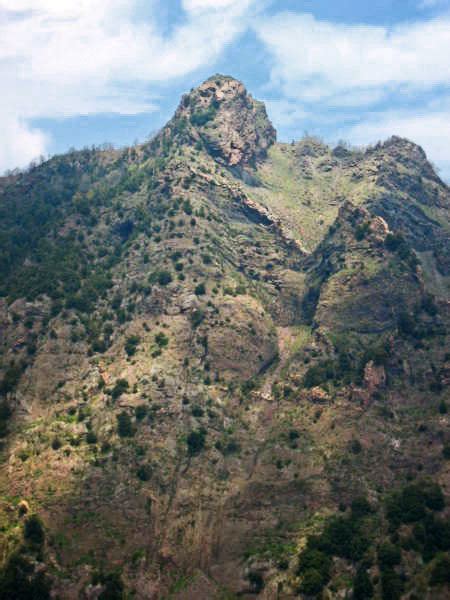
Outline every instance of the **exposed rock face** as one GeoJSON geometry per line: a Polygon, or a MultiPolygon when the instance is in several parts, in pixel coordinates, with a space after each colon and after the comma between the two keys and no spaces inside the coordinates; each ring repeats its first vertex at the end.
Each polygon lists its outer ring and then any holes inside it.
{"type": "Polygon", "coordinates": [[[422,148],[408,140],[394,136],[386,142],[377,146],[368,153],[368,157],[376,166],[376,181],[382,192],[370,201],[370,208],[385,219],[391,230],[401,230],[412,246],[420,252],[431,251],[436,259],[438,268],[443,275],[450,274],[450,235],[441,228],[445,223],[450,205],[450,195],[448,187],[441,181],[428,161],[422,148]]]}
{"type": "Polygon", "coordinates": [[[264,104],[253,99],[242,83],[230,77],[224,77],[219,75],[208,80],[183,98],[175,116],[175,123],[182,119],[187,119],[193,128],[193,136],[205,144],[208,151],[216,160],[225,164],[230,167],[251,165],[265,157],[268,149],[276,140],[276,132],[267,116],[264,104]]]}
{"type": "Polygon", "coordinates": [[[277,338],[273,322],[270,318],[252,298],[242,296],[235,298],[231,298],[222,304],[221,317],[224,321],[221,327],[213,327],[208,334],[208,353],[212,370],[228,380],[238,380],[245,381],[257,375],[270,365],[278,355],[278,347],[277,338]]]}
{"type": "Polygon", "coordinates": [[[385,221],[362,207],[356,207],[347,202],[340,207],[337,220],[322,243],[314,253],[316,263],[308,274],[307,283],[316,295],[315,324],[330,331],[355,331],[361,334],[388,331],[396,326],[400,306],[406,308],[412,305],[412,299],[421,294],[421,287],[414,265],[399,269],[391,260],[392,255],[384,245],[389,230],[385,221]]]}
{"type": "Polygon", "coordinates": [[[396,136],[392,136],[391,138],[377,147],[382,151],[384,157],[392,160],[408,169],[414,169],[419,172],[420,176],[439,183],[439,179],[429,162],[423,149],[418,145],[407,139],[396,136]]]}
{"type": "Polygon", "coordinates": [[[364,366],[363,384],[363,388],[355,388],[353,391],[353,398],[359,401],[365,407],[367,407],[373,399],[375,393],[382,391],[385,389],[387,379],[385,369],[383,365],[376,365],[374,361],[370,361],[364,366]]]}

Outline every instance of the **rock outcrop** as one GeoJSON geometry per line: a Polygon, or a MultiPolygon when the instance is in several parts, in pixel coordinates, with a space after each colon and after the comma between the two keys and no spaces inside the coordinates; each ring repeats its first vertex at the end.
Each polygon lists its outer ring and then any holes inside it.
{"type": "Polygon", "coordinates": [[[177,130],[184,127],[188,127],[194,141],[203,144],[212,157],[220,163],[230,167],[243,167],[254,164],[265,157],[269,148],[276,142],[276,132],[268,118],[264,104],[253,99],[242,83],[230,77],[218,75],[211,78],[183,97],[174,117],[167,126],[168,130],[177,130]]]}

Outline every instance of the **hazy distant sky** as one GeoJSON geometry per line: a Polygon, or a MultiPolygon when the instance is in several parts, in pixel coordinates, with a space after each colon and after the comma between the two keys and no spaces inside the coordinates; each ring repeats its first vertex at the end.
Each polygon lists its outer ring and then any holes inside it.
{"type": "Polygon", "coordinates": [[[145,139],[171,116],[182,93],[218,71],[242,79],[254,96],[264,101],[281,140],[297,139],[307,131],[333,143],[342,138],[356,144],[366,144],[397,134],[410,138],[424,146],[430,159],[440,167],[443,178],[450,179],[450,0],[14,0],[0,0],[0,171],[24,165],[37,156],[104,142],[122,145],[145,139]]]}

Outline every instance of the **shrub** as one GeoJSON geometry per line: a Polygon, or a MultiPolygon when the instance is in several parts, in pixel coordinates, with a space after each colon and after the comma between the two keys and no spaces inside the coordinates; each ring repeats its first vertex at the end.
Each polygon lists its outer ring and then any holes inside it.
{"type": "Polygon", "coordinates": [[[89,444],[96,444],[97,442],[97,436],[94,431],[91,430],[87,432],[86,437],[86,442],[89,444]]]}
{"type": "Polygon", "coordinates": [[[116,224],[114,228],[114,233],[118,234],[124,242],[128,240],[132,233],[134,229],[134,223],[130,219],[116,224]]]}
{"type": "Polygon", "coordinates": [[[44,529],[42,523],[40,519],[37,515],[32,515],[25,521],[24,528],[24,538],[28,541],[34,544],[38,545],[42,545],[45,539],[45,534],[44,529]]]}
{"type": "Polygon", "coordinates": [[[162,332],[160,332],[155,335],[155,341],[159,348],[162,348],[167,346],[169,342],[169,338],[162,332]]]}
{"type": "Polygon", "coordinates": [[[390,233],[386,236],[385,243],[386,248],[390,251],[395,251],[403,244],[405,244],[405,241],[401,233],[390,233]]]}
{"type": "Polygon", "coordinates": [[[336,373],[335,364],[330,360],[326,360],[310,367],[304,376],[303,380],[303,384],[305,388],[310,388],[321,385],[325,383],[329,380],[334,378],[336,373]]]}
{"type": "Polygon", "coordinates": [[[111,395],[114,400],[118,399],[119,397],[129,389],[129,384],[127,380],[122,378],[117,380],[114,387],[111,391],[111,395]]]}
{"type": "Polygon", "coordinates": [[[205,312],[200,309],[196,309],[191,313],[190,318],[192,326],[192,327],[196,328],[197,327],[201,324],[205,317],[205,312]]]}
{"type": "Polygon", "coordinates": [[[288,435],[290,442],[294,442],[299,439],[300,435],[298,431],[296,430],[290,430],[288,435]]]}
{"type": "Polygon", "coordinates": [[[15,364],[10,366],[6,371],[4,375],[3,379],[0,384],[0,395],[5,395],[10,392],[14,390],[18,383],[21,377],[23,370],[23,366],[15,364]]]}
{"type": "Polygon", "coordinates": [[[324,582],[328,582],[330,575],[330,571],[332,562],[329,556],[320,550],[308,548],[302,552],[299,558],[298,569],[298,574],[302,574],[309,570],[313,569],[320,573],[321,577],[324,582]]]}
{"type": "Polygon", "coordinates": [[[34,564],[25,556],[19,550],[12,555],[0,573],[0,598],[3,600],[50,600],[50,583],[45,573],[41,571],[36,574],[34,564]]]}
{"type": "Polygon", "coordinates": [[[357,241],[362,241],[366,236],[368,232],[370,227],[370,224],[371,223],[367,222],[357,226],[355,230],[355,237],[357,241]]]}
{"type": "Polygon", "coordinates": [[[104,588],[98,597],[98,600],[123,600],[124,596],[124,586],[121,577],[119,573],[112,573],[108,574],[98,574],[93,576],[93,584],[96,585],[100,584],[104,588]]]}
{"type": "Polygon", "coordinates": [[[118,433],[120,437],[134,437],[135,432],[132,421],[129,415],[123,410],[118,416],[117,414],[118,433]]]}
{"type": "Polygon", "coordinates": [[[438,308],[436,304],[435,299],[431,294],[426,294],[423,299],[422,302],[422,310],[423,310],[431,316],[435,316],[438,312],[438,308]]]}
{"type": "Polygon", "coordinates": [[[352,517],[355,519],[359,519],[372,513],[373,511],[371,506],[366,497],[360,497],[353,500],[351,506],[352,517]]]}
{"type": "Polygon", "coordinates": [[[310,287],[307,291],[302,301],[302,309],[305,319],[308,324],[312,323],[320,296],[320,287],[310,287]]]}
{"type": "Polygon", "coordinates": [[[55,437],[52,441],[51,446],[53,450],[57,450],[61,448],[62,444],[59,438],[57,437],[55,437]]]}
{"type": "Polygon", "coordinates": [[[145,482],[150,480],[150,479],[152,475],[152,470],[150,466],[148,465],[140,465],[136,472],[137,476],[140,480],[145,482]]]}
{"type": "Polygon", "coordinates": [[[448,410],[447,404],[446,404],[445,400],[442,400],[439,405],[438,409],[440,414],[447,414],[448,410]]]}
{"type": "Polygon", "coordinates": [[[105,340],[95,339],[94,340],[91,346],[92,352],[97,353],[105,353],[108,347],[107,344],[105,340]]]}
{"type": "Polygon", "coordinates": [[[408,312],[404,311],[399,314],[398,320],[398,329],[400,333],[406,336],[413,335],[415,331],[415,322],[412,316],[408,312]]]}
{"type": "Polygon", "coordinates": [[[353,600],[366,600],[373,597],[374,590],[372,583],[368,574],[365,568],[361,567],[357,571],[355,579],[353,583],[353,600]]]}
{"type": "Polygon", "coordinates": [[[172,276],[170,272],[168,271],[160,271],[157,275],[157,281],[160,286],[166,286],[172,282],[172,276]]]}
{"type": "Polygon", "coordinates": [[[357,439],[353,439],[351,442],[350,447],[352,453],[355,454],[360,454],[362,451],[362,446],[361,442],[357,439]]]}
{"type": "Polygon", "coordinates": [[[371,361],[372,361],[378,366],[386,365],[388,361],[390,353],[389,347],[385,344],[381,344],[368,349],[365,353],[362,361],[364,365],[371,361]]]}
{"type": "Polygon", "coordinates": [[[182,252],[178,251],[176,251],[172,253],[170,257],[171,259],[174,263],[180,260],[182,257],[183,256],[182,252]]]}
{"type": "Polygon", "coordinates": [[[148,412],[148,408],[145,404],[141,404],[135,408],[135,415],[136,419],[140,421],[144,419],[148,412]]]}
{"type": "Polygon", "coordinates": [[[400,600],[404,587],[403,582],[399,575],[392,569],[387,569],[382,572],[381,582],[382,592],[382,600],[400,600]]]}
{"type": "Polygon", "coordinates": [[[401,563],[401,552],[399,548],[388,542],[384,542],[378,549],[378,562],[382,570],[384,569],[393,567],[401,563]]]}
{"type": "Polygon", "coordinates": [[[0,420],[3,421],[7,421],[11,416],[12,412],[9,406],[6,402],[7,401],[0,401],[0,420]]]}
{"type": "Polygon", "coordinates": [[[199,430],[190,432],[186,440],[187,445],[188,449],[188,453],[192,456],[199,454],[203,449],[205,445],[206,432],[203,428],[199,430]]]}
{"type": "Polygon", "coordinates": [[[450,557],[447,555],[440,555],[436,560],[431,573],[430,581],[431,585],[450,584],[450,557]]]}
{"type": "Polygon", "coordinates": [[[206,291],[206,288],[204,283],[201,283],[196,286],[194,291],[197,296],[205,295],[206,291]]]}
{"type": "Polygon", "coordinates": [[[134,355],[140,342],[140,337],[135,335],[131,335],[133,336],[129,336],[126,340],[125,346],[125,350],[126,354],[130,357],[134,355]]]}
{"type": "Polygon", "coordinates": [[[229,455],[234,454],[240,451],[240,445],[236,440],[232,439],[227,442],[223,449],[223,454],[225,455],[229,455]]]}
{"type": "Polygon", "coordinates": [[[186,215],[192,215],[193,210],[189,199],[185,199],[183,203],[183,211],[184,211],[186,215]]]}
{"type": "Polygon", "coordinates": [[[257,382],[253,379],[248,379],[241,384],[241,392],[245,395],[249,394],[252,391],[257,388],[257,382]]]}
{"type": "Polygon", "coordinates": [[[403,523],[412,523],[420,521],[426,516],[426,509],[434,511],[439,511],[444,508],[445,502],[443,494],[439,485],[434,482],[423,481],[406,486],[403,490],[392,495],[386,502],[386,508],[387,516],[393,526],[397,526],[403,523]]]}
{"type": "Polygon", "coordinates": [[[300,586],[300,592],[301,592],[309,596],[317,595],[323,588],[325,584],[321,575],[317,570],[313,569],[309,569],[302,574],[302,580],[300,586]]]}
{"type": "Polygon", "coordinates": [[[197,111],[191,114],[190,121],[193,126],[203,126],[207,124],[211,120],[215,117],[217,110],[212,104],[205,110],[201,111],[197,111]]]}
{"type": "Polygon", "coordinates": [[[359,522],[355,519],[343,517],[335,517],[330,519],[317,543],[318,548],[327,554],[334,555],[354,560],[361,558],[371,543],[364,535],[360,529],[359,522]]]}
{"type": "Polygon", "coordinates": [[[194,405],[191,410],[192,415],[195,417],[201,417],[204,415],[204,411],[203,408],[197,405],[194,405]]]}
{"type": "Polygon", "coordinates": [[[264,581],[262,575],[259,573],[254,571],[250,571],[248,575],[249,582],[253,593],[258,594],[261,592],[264,587],[264,581]]]}
{"type": "Polygon", "coordinates": [[[0,438],[5,437],[8,432],[8,421],[11,416],[12,412],[8,404],[4,401],[0,401],[0,438]]]}
{"type": "Polygon", "coordinates": [[[445,506],[445,499],[441,488],[439,484],[433,482],[425,485],[424,490],[424,496],[426,507],[434,511],[441,511],[445,506]]]}

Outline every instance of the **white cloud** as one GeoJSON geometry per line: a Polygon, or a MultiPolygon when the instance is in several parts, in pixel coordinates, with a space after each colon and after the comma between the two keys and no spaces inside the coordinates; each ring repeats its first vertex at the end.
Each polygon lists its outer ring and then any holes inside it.
{"type": "Polygon", "coordinates": [[[304,110],[298,102],[280,99],[282,100],[268,100],[266,103],[267,109],[271,119],[279,126],[284,127],[289,127],[294,126],[304,121],[308,118],[311,118],[311,114],[304,110]]]}
{"type": "Polygon", "coordinates": [[[183,0],[183,8],[187,11],[193,11],[216,10],[222,10],[226,8],[230,8],[234,6],[245,4],[245,0],[183,0]]]}
{"type": "Polygon", "coordinates": [[[216,0],[182,0],[186,19],[166,37],[157,27],[157,18],[161,0],[146,0],[145,7],[151,16],[144,20],[138,18],[144,0],[17,0],[0,0],[0,77],[3,85],[0,99],[0,127],[5,131],[21,131],[16,140],[3,140],[4,149],[0,155],[0,170],[11,166],[13,159],[21,166],[29,160],[32,150],[46,151],[45,137],[42,132],[32,131],[27,124],[34,118],[53,118],[102,113],[132,114],[156,109],[152,97],[158,83],[169,81],[215,61],[222,51],[247,26],[246,15],[253,0],[216,0]]]}
{"type": "Polygon", "coordinates": [[[275,17],[259,19],[255,27],[257,33],[272,54],[274,60],[271,76],[273,85],[281,86],[286,96],[307,101],[328,101],[345,96],[347,103],[366,105],[373,91],[377,101],[380,95],[405,90],[426,90],[440,84],[450,84],[450,17],[424,22],[402,25],[391,28],[363,25],[345,25],[318,21],[313,16],[283,13],[275,17]]]}
{"type": "Polygon", "coordinates": [[[419,1],[419,8],[424,9],[435,8],[446,7],[450,6],[450,1],[448,0],[423,0],[419,1]]]}
{"type": "Polygon", "coordinates": [[[16,118],[1,119],[2,129],[2,142],[0,145],[0,165],[3,170],[16,168],[19,165],[27,164],[41,155],[45,154],[47,139],[44,133],[38,130],[30,128],[16,118]]]}

